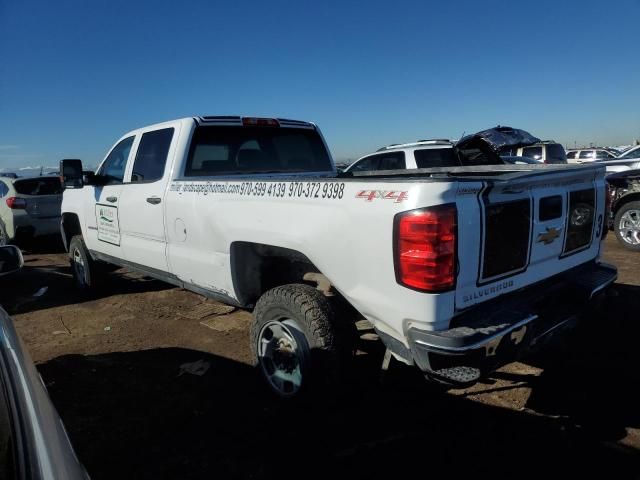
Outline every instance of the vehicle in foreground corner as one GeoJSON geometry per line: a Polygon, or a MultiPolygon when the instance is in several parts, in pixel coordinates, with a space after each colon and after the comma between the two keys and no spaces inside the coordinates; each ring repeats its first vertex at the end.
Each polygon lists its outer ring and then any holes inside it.
{"type": "Polygon", "coordinates": [[[389,352],[400,361],[417,366],[427,378],[454,385],[470,385],[492,370],[517,358],[575,321],[616,278],[616,269],[599,262],[600,244],[605,224],[604,166],[506,165],[497,153],[497,148],[534,143],[539,140],[520,130],[501,127],[470,135],[453,144],[440,145],[457,163],[428,168],[337,173],[331,155],[316,124],[286,119],[228,116],[189,117],[146,127],[125,134],[115,143],[88,184],[84,184],[80,160],[61,161],[65,185],[61,228],[78,288],[96,288],[107,264],[119,265],[234,305],[255,309],[250,338],[253,360],[268,386],[282,398],[332,389],[338,382],[352,351],[356,322],[364,318],[371,323],[389,352]]]}
{"type": "Polygon", "coordinates": [[[640,252],[640,169],[624,171],[607,176],[608,190],[610,205],[610,211],[608,221],[609,228],[615,232],[616,237],[623,247],[633,251],[640,252]]]}
{"type": "MultiPolygon", "coordinates": [[[[46,480],[85,480],[89,478],[84,469],[77,459],[62,423],[48,395],[42,380],[21,341],[8,314],[0,307],[0,478],[5,479],[46,480]]],[[[14,246],[1,246],[0,251],[0,276],[8,275],[17,271],[22,267],[23,259],[20,250],[14,246]]],[[[0,283],[9,280],[1,278],[0,283]]]]}
{"type": "Polygon", "coordinates": [[[62,194],[62,184],[59,176],[43,176],[39,177],[17,178],[0,178],[0,246],[22,239],[52,234],[58,234],[60,230],[62,194]]]}

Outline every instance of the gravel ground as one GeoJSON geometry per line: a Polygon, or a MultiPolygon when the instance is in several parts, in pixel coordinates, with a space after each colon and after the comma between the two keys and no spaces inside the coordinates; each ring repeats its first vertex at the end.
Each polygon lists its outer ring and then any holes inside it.
{"type": "Polygon", "coordinates": [[[73,289],[66,255],[43,241],[27,252],[25,269],[4,283],[0,302],[10,313],[49,390],[79,456],[93,479],[226,478],[259,479],[298,475],[308,478],[374,478],[443,472],[449,477],[475,475],[508,478],[560,474],[640,478],[640,351],[636,342],[640,332],[640,255],[624,251],[610,234],[605,243],[605,258],[619,268],[619,278],[603,318],[584,326],[554,350],[501,369],[486,381],[466,390],[444,391],[426,383],[416,370],[394,363],[384,382],[379,382],[379,367],[383,353],[379,343],[362,339],[361,354],[356,357],[352,386],[336,404],[314,405],[275,401],[267,394],[249,362],[248,341],[249,312],[230,309],[193,293],[122,271],[113,272],[98,294],[83,295],[73,289]]]}

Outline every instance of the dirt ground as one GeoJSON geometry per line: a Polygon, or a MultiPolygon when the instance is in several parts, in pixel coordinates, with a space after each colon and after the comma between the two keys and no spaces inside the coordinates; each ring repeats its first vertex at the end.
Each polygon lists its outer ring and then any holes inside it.
{"type": "Polygon", "coordinates": [[[527,478],[558,474],[575,476],[605,474],[611,478],[640,478],[640,254],[627,253],[610,234],[605,243],[605,258],[619,268],[619,278],[602,319],[582,326],[559,347],[522,363],[514,363],[493,374],[490,379],[467,390],[445,391],[427,384],[417,370],[394,363],[384,382],[379,382],[379,367],[383,352],[378,342],[362,340],[363,354],[356,357],[352,386],[337,405],[307,405],[273,400],[249,363],[248,342],[249,312],[225,308],[198,295],[122,271],[113,272],[97,294],[83,295],[73,289],[66,255],[52,242],[40,242],[27,251],[25,269],[2,285],[0,303],[11,313],[17,328],[41,374],[79,456],[93,479],[229,478],[254,479],[299,476],[303,478],[399,478],[409,475],[454,477],[472,475],[506,478],[527,478]]]}

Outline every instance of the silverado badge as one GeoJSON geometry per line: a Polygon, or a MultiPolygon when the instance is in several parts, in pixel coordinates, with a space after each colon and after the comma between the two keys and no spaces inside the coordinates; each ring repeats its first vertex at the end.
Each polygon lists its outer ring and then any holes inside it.
{"type": "Polygon", "coordinates": [[[547,227],[545,232],[539,234],[537,239],[537,243],[544,242],[545,246],[551,243],[560,236],[560,229],[547,227]]]}

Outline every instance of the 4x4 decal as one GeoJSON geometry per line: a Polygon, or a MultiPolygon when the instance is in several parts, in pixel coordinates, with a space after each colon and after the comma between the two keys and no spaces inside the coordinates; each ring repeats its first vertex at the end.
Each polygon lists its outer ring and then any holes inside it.
{"type": "Polygon", "coordinates": [[[356,194],[355,198],[359,198],[364,199],[368,202],[371,202],[375,199],[394,200],[394,203],[399,203],[403,201],[408,199],[408,191],[392,191],[370,190],[362,190],[356,194]]]}

